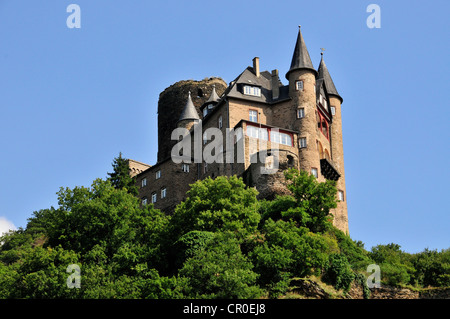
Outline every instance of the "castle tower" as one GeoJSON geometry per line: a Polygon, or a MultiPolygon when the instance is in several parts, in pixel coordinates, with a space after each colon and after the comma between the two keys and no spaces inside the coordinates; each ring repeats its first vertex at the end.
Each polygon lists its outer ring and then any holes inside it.
{"type": "Polygon", "coordinates": [[[321,61],[318,70],[318,79],[323,80],[328,96],[330,104],[330,110],[332,117],[332,122],[330,126],[330,134],[331,158],[340,175],[339,179],[337,181],[338,197],[340,200],[336,209],[335,214],[334,222],[337,227],[341,229],[346,228],[348,233],[347,199],[346,196],[344,162],[343,142],[342,133],[342,125],[341,106],[343,99],[339,94],[330,75],[323,58],[323,52],[322,52],[321,61]]]}
{"type": "Polygon", "coordinates": [[[167,88],[160,94],[158,104],[158,150],[157,161],[158,163],[170,158],[172,148],[177,142],[171,140],[171,135],[173,130],[178,127],[180,117],[186,105],[186,98],[191,91],[191,99],[197,113],[200,114],[200,108],[209,98],[213,89],[213,85],[215,85],[215,89],[220,94],[225,91],[227,84],[221,78],[211,77],[200,81],[190,80],[185,80],[177,82],[167,88]]]}
{"type": "Polygon", "coordinates": [[[310,172],[312,168],[318,168],[320,160],[319,154],[316,147],[316,134],[317,123],[315,114],[316,110],[316,95],[315,91],[317,71],[314,69],[299,26],[299,30],[290,68],[286,75],[286,77],[289,82],[289,96],[291,97],[293,105],[298,110],[302,110],[304,117],[295,119],[294,128],[301,133],[299,137],[299,155],[300,169],[310,172]]]}

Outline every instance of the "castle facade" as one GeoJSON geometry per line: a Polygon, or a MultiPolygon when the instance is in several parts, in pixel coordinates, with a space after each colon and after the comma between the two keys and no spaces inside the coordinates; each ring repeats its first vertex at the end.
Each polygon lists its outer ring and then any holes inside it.
{"type": "Polygon", "coordinates": [[[206,177],[229,176],[235,175],[243,178],[246,184],[257,189],[261,198],[272,198],[278,194],[288,194],[283,171],[291,167],[311,173],[320,181],[335,180],[337,184],[339,202],[333,212],[335,226],[348,234],[348,223],[345,181],[341,107],[343,100],[335,86],[322,56],[317,71],[313,66],[300,29],[299,30],[290,67],[285,76],[288,82],[285,86],[281,81],[277,70],[260,71],[260,58],[255,57],[252,64],[228,84],[219,78],[210,78],[199,81],[188,80],[175,83],[160,94],[158,105],[158,149],[157,164],[150,165],[129,159],[130,174],[136,177],[140,197],[143,204],[153,203],[155,207],[170,213],[178,203],[184,200],[191,184],[206,177]]]}

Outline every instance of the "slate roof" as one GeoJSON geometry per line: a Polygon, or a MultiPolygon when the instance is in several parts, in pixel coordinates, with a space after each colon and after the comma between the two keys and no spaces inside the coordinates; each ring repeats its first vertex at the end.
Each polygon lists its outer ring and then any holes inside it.
{"type": "Polygon", "coordinates": [[[341,101],[341,104],[343,100],[342,98],[339,94],[330,75],[323,58],[323,53],[321,53],[322,57],[321,56],[321,61],[318,70],[318,80],[323,80],[326,90],[329,95],[334,95],[338,97],[341,101]]]}
{"type": "Polygon", "coordinates": [[[189,91],[189,94],[187,102],[182,112],[178,121],[187,120],[200,120],[200,118],[192,101],[191,97],[191,93],[189,91]]]}
{"type": "Polygon", "coordinates": [[[279,86],[280,91],[278,99],[273,99],[272,94],[272,76],[270,72],[266,71],[261,71],[259,77],[256,76],[252,67],[248,67],[232,82],[224,93],[224,96],[237,98],[257,102],[266,103],[270,104],[289,99],[288,90],[288,86],[283,86],[278,76],[277,82],[279,86]],[[261,96],[257,96],[247,95],[243,93],[243,86],[245,85],[257,86],[261,88],[261,96]]]}
{"type": "Polygon", "coordinates": [[[302,69],[308,69],[313,70],[315,74],[317,72],[314,68],[308,51],[299,27],[298,35],[289,71],[286,73],[286,77],[288,80],[289,73],[295,70],[302,69]]]}

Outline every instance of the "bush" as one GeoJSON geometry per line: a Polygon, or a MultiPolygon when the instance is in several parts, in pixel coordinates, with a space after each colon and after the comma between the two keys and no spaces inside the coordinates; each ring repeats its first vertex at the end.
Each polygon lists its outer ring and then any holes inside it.
{"type": "Polygon", "coordinates": [[[337,289],[342,289],[345,291],[349,290],[352,282],[355,278],[355,275],[351,269],[350,265],[347,260],[346,256],[339,254],[330,254],[329,257],[329,263],[324,274],[323,279],[327,282],[331,284],[337,289]]]}

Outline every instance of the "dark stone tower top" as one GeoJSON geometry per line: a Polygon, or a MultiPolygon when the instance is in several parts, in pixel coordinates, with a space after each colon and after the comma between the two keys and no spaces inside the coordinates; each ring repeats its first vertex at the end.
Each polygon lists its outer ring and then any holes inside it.
{"type": "Polygon", "coordinates": [[[299,29],[296,43],[289,71],[286,73],[286,77],[289,81],[289,73],[295,70],[302,69],[308,69],[312,70],[316,74],[318,73],[314,68],[308,51],[305,44],[299,25],[299,29]]]}
{"type": "Polygon", "coordinates": [[[171,140],[171,134],[174,129],[177,128],[177,124],[182,116],[189,116],[195,113],[200,114],[200,108],[211,96],[213,92],[213,86],[219,95],[223,93],[227,86],[226,82],[217,77],[211,77],[200,81],[190,80],[179,81],[167,88],[160,94],[158,104],[158,152],[157,161],[158,163],[170,157],[172,147],[177,143],[171,140]],[[189,106],[187,114],[183,112],[188,104],[189,92],[191,92],[191,101],[193,107],[189,106]]]}
{"type": "Polygon", "coordinates": [[[329,95],[333,95],[339,98],[342,104],[343,100],[342,98],[339,94],[330,75],[326,65],[323,58],[323,51],[321,54],[321,59],[320,64],[318,70],[318,79],[322,79],[324,81],[327,92],[329,95]]]}

